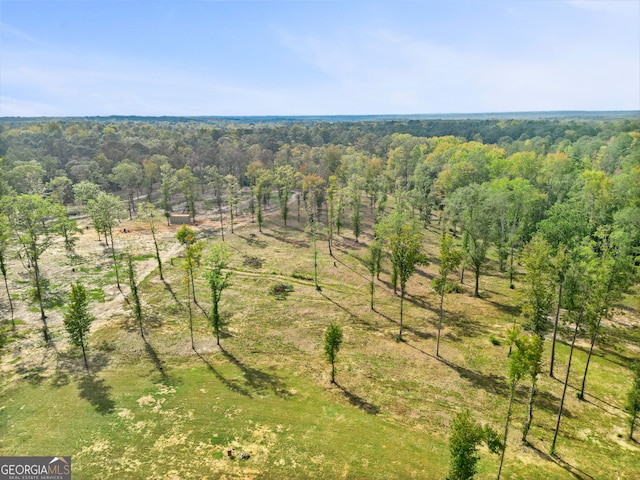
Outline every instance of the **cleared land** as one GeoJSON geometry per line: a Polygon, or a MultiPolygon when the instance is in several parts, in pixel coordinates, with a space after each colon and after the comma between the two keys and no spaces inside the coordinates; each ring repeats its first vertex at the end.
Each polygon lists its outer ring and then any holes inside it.
{"type": "MultiPolygon", "coordinates": [[[[149,231],[133,223],[122,224],[130,233],[119,233],[115,245],[136,255],[147,342],[141,339],[124,295],[117,290],[109,253],[90,229],[82,235],[75,258],[67,258],[60,243],[44,256],[43,268],[50,282],[49,313],[55,348],[44,346],[38,314],[18,301],[18,326],[2,353],[0,403],[0,455],[72,455],[74,478],[150,479],[223,478],[338,478],[367,479],[445,478],[448,468],[448,434],[452,417],[466,405],[479,420],[501,430],[507,406],[505,330],[520,313],[522,287],[511,290],[494,262],[481,281],[481,299],[473,298],[469,271],[462,294],[448,294],[440,360],[434,357],[439,298],[430,285],[436,271],[439,233],[435,228],[425,232],[424,245],[433,263],[411,277],[405,309],[406,342],[396,342],[400,299],[390,290],[388,264],[376,285],[376,311],[370,311],[366,269],[362,262],[369,236],[356,243],[347,228],[335,243],[335,259],[329,256],[326,241],[318,242],[321,293],[314,290],[312,244],[293,211],[287,228],[273,211],[261,233],[245,214],[233,235],[224,236],[233,253],[233,285],[222,294],[222,311],[228,325],[219,350],[203,313],[210,307],[202,266],[197,276],[195,318],[197,354],[190,347],[181,252],[174,235],[177,227],[162,227],[159,236],[167,283],[159,280],[149,231]],[[88,348],[92,375],[85,375],[80,352],[70,349],[60,320],[69,283],[80,278],[91,291],[96,316],[88,348]],[[329,384],[329,368],[322,354],[322,334],[331,320],[343,326],[345,342],[339,356],[337,386],[329,384]],[[269,293],[278,284],[292,285],[294,290],[281,300],[269,293]],[[248,460],[224,458],[228,447],[251,454],[248,460]]],[[[640,356],[640,319],[637,293],[628,297],[596,349],[583,403],[574,396],[585,364],[587,343],[583,341],[575,357],[556,458],[547,455],[563,384],[542,374],[528,447],[520,444],[520,428],[526,415],[527,383],[517,390],[503,478],[541,479],[556,478],[640,478],[640,444],[628,440],[623,400],[630,383],[629,361],[640,356]]],[[[15,300],[25,297],[28,280],[19,263],[11,264],[15,300]]],[[[216,215],[202,217],[198,231],[208,242],[219,241],[216,215]]],[[[498,459],[482,448],[479,478],[495,478],[498,459]]],[[[557,377],[564,377],[569,347],[558,345],[557,377]]],[[[371,215],[366,215],[366,232],[370,232],[371,215]]],[[[550,348],[545,344],[546,366],[550,348]]]]}

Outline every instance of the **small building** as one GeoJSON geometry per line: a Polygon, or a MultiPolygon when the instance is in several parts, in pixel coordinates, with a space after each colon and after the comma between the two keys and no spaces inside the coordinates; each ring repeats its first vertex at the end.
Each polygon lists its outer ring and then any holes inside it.
{"type": "Polygon", "coordinates": [[[170,223],[176,225],[186,224],[190,224],[191,222],[191,218],[189,214],[173,214],[173,212],[170,216],[170,223]]]}

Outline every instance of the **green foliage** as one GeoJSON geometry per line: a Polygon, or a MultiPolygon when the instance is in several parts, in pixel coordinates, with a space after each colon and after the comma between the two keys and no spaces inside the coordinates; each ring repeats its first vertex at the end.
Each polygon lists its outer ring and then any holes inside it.
{"type": "Polygon", "coordinates": [[[187,247],[194,244],[196,241],[196,235],[193,229],[185,225],[182,225],[176,234],[176,237],[181,245],[187,247]]]}
{"type": "Polygon", "coordinates": [[[132,299],[133,299],[133,309],[134,315],[139,325],[141,336],[144,340],[143,320],[141,303],[137,285],[135,275],[135,269],[133,261],[133,257],[129,254],[126,255],[127,266],[127,270],[132,299]]]}
{"type": "Polygon", "coordinates": [[[70,343],[74,346],[82,348],[85,364],[88,368],[87,360],[85,352],[86,342],[86,337],[95,318],[89,311],[89,300],[86,288],[78,282],[71,285],[71,290],[69,294],[68,307],[63,319],[64,326],[69,335],[70,343]]]}
{"type": "Polygon", "coordinates": [[[47,221],[54,215],[55,209],[54,204],[38,195],[20,195],[7,200],[4,206],[11,228],[15,234],[28,270],[31,273],[42,322],[45,341],[50,341],[43,304],[43,294],[41,286],[41,274],[39,262],[43,253],[51,246],[56,227],[56,221],[47,221]]]}
{"type": "Polygon", "coordinates": [[[214,244],[207,257],[208,270],[205,274],[209,286],[212,305],[212,310],[209,317],[210,323],[216,336],[217,344],[220,345],[220,336],[222,325],[222,320],[219,311],[219,305],[221,297],[223,291],[231,285],[230,280],[232,273],[226,270],[230,260],[230,253],[226,245],[219,243],[214,244]]]}
{"type": "Polygon", "coordinates": [[[178,189],[178,180],[176,175],[176,171],[169,163],[165,163],[160,166],[161,186],[162,199],[161,204],[162,209],[164,210],[165,216],[168,216],[172,210],[172,198],[178,189]]]}
{"type": "Polygon", "coordinates": [[[280,207],[282,218],[286,227],[289,211],[289,205],[288,205],[291,192],[295,186],[296,182],[296,172],[290,164],[276,167],[275,176],[275,184],[278,190],[278,200],[280,207]]]}
{"type": "MultiPolygon", "coordinates": [[[[225,195],[227,203],[229,207],[229,212],[231,224],[231,232],[234,233],[234,221],[235,211],[240,203],[241,197],[241,191],[239,183],[237,178],[233,175],[226,175],[224,178],[224,183],[225,195]]],[[[287,206],[288,209],[288,203],[287,206]]]]}
{"type": "Polygon", "coordinates": [[[183,168],[175,172],[176,178],[176,184],[181,193],[184,195],[191,218],[195,220],[196,212],[195,202],[199,199],[199,194],[197,188],[197,179],[193,174],[189,166],[185,165],[183,168]]]}
{"type": "Polygon", "coordinates": [[[625,408],[629,415],[628,420],[630,430],[629,431],[629,439],[633,438],[634,431],[638,416],[640,416],[640,361],[635,361],[631,368],[633,375],[632,384],[627,396],[625,408]]]}
{"type": "Polygon", "coordinates": [[[497,454],[502,450],[503,446],[500,440],[497,432],[486,425],[483,427],[477,421],[473,419],[470,411],[466,409],[456,415],[452,424],[449,438],[450,462],[448,480],[472,480],[477,472],[477,463],[479,459],[478,450],[480,444],[485,443],[491,452],[497,454]]]}
{"type": "Polygon", "coordinates": [[[362,196],[363,180],[360,176],[353,174],[347,186],[352,214],[351,218],[352,224],[352,229],[357,242],[358,241],[362,228],[361,210],[362,208],[362,196]]]}
{"type": "Polygon", "coordinates": [[[456,293],[462,293],[462,287],[458,281],[454,280],[449,280],[443,281],[443,279],[439,277],[432,278],[431,285],[435,292],[442,293],[443,289],[445,294],[456,293]]]}
{"type": "Polygon", "coordinates": [[[112,230],[122,221],[124,213],[121,200],[113,195],[100,192],[96,198],[88,201],[86,209],[91,217],[95,228],[98,233],[104,232],[105,236],[112,233],[112,230]]]}
{"type": "Polygon", "coordinates": [[[124,161],[119,163],[113,168],[112,173],[109,177],[111,181],[119,185],[122,189],[127,191],[128,195],[128,200],[129,217],[132,218],[132,215],[135,209],[134,198],[135,190],[141,185],[143,177],[141,165],[130,161],[124,161]]]}
{"type": "Polygon", "coordinates": [[[334,323],[331,323],[327,328],[324,339],[324,351],[326,359],[330,363],[332,368],[331,373],[331,382],[335,384],[335,364],[337,360],[337,355],[341,347],[343,339],[343,333],[341,327],[334,323]]]}
{"type": "Polygon", "coordinates": [[[537,335],[542,336],[548,331],[548,318],[553,306],[555,287],[551,247],[547,241],[541,236],[536,236],[524,247],[522,255],[522,262],[526,271],[525,282],[526,302],[522,310],[528,318],[528,326],[537,335]]]}
{"type": "Polygon", "coordinates": [[[518,326],[516,326],[506,332],[510,343],[515,347],[512,352],[509,358],[508,375],[509,379],[512,384],[517,384],[525,375],[529,375],[533,378],[539,374],[541,366],[541,358],[543,346],[542,339],[537,335],[531,335],[523,334],[518,326]]]}
{"type": "Polygon", "coordinates": [[[471,184],[455,191],[451,196],[447,205],[447,217],[454,225],[459,224],[463,233],[463,240],[462,245],[466,256],[466,260],[475,273],[475,284],[474,295],[479,297],[479,279],[483,268],[487,260],[487,252],[494,239],[494,233],[493,224],[495,213],[491,204],[488,200],[487,190],[483,185],[471,184]]]}
{"type": "Polygon", "coordinates": [[[76,204],[81,205],[86,205],[92,200],[96,199],[100,192],[100,187],[94,183],[86,180],[83,180],[77,183],[72,187],[74,195],[74,200],[76,204]]]}
{"type": "Polygon", "coordinates": [[[159,276],[161,280],[164,280],[163,275],[162,261],[160,256],[158,244],[156,236],[157,223],[161,217],[159,211],[149,202],[145,202],[139,205],[139,214],[144,221],[146,221],[152,234],[155,251],[155,256],[157,261],[159,272],[159,276]]]}
{"type": "Polygon", "coordinates": [[[462,252],[454,246],[454,241],[450,234],[447,231],[444,236],[441,243],[440,252],[439,278],[434,280],[433,285],[437,292],[441,294],[449,292],[451,287],[450,283],[446,281],[448,275],[460,266],[462,259],[462,252]]]}
{"type": "Polygon", "coordinates": [[[68,253],[73,253],[76,244],[78,239],[77,234],[82,233],[82,229],[78,227],[76,221],[70,218],[69,219],[67,208],[62,205],[54,205],[54,215],[56,219],[55,230],[64,240],[65,248],[68,253]]]}

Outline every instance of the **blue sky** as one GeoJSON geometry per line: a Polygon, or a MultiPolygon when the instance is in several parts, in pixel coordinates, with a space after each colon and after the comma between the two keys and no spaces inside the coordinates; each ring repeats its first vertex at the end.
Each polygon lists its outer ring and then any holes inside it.
{"type": "Polygon", "coordinates": [[[457,113],[558,110],[640,110],[640,0],[529,0],[297,1],[59,1],[1,0],[0,5],[0,116],[171,115],[303,115],[457,113]]]}

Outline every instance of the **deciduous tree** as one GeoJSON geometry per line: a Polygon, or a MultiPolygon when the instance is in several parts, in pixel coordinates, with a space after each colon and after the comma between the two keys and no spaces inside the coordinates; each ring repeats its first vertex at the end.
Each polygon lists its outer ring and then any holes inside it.
{"type": "Polygon", "coordinates": [[[627,401],[625,407],[629,415],[628,421],[629,423],[629,440],[633,439],[634,430],[637,419],[640,414],[640,361],[636,361],[632,366],[632,374],[633,372],[632,384],[627,396],[627,401]]]}
{"type": "Polygon", "coordinates": [[[20,195],[9,200],[7,211],[10,224],[22,253],[22,257],[26,262],[26,267],[31,274],[37,302],[39,306],[41,319],[43,324],[43,335],[46,342],[50,340],[43,303],[43,289],[40,262],[43,253],[51,246],[56,227],[56,220],[50,220],[54,212],[54,204],[38,195],[20,195]]]}
{"type": "Polygon", "coordinates": [[[86,369],[89,370],[88,360],[86,354],[86,337],[90,329],[91,323],[96,319],[89,310],[89,301],[87,291],[85,287],[79,282],[71,285],[71,290],[69,293],[68,307],[63,320],[64,326],[69,335],[70,342],[73,346],[81,348],[86,369]]]}
{"type": "Polygon", "coordinates": [[[341,347],[343,339],[343,333],[341,327],[334,323],[331,323],[326,329],[324,341],[324,351],[326,359],[331,365],[331,383],[335,383],[335,375],[336,371],[335,364],[337,360],[337,355],[341,347]]]}
{"type": "Polygon", "coordinates": [[[139,205],[139,212],[141,217],[147,224],[151,232],[154,245],[155,254],[158,266],[160,279],[164,282],[162,263],[159,251],[158,243],[156,238],[157,224],[160,218],[160,212],[149,202],[144,202],[139,205]]]}
{"type": "Polygon", "coordinates": [[[389,235],[387,242],[391,255],[391,260],[396,269],[401,293],[400,314],[400,325],[398,339],[402,340],[403,324],[403,308],[407,282],[415,270],[416,266],[420,264],[427,265],[427,261],[426,257],[422,252],[422,237],[418,229],[414,218],[411,221],[403,225],[399,232],[394,232],[389,235]]]}
{"type": "Polygon", "coordinates": [[[15,329],[14,308],[8,284],[7,269],[7,262],[9,250],[11,243],[11,227],[6,214],[0,212],[0,271],[2,274],[10,308],[11,316],[12,328],[15,329]]]}
{"type": "Polygon", "coordinates": [[[213,331],[216,337],[216,342],[219,347],[220,344],[220,335],[222,327],[222,322],[219,310],[219,305],[222,293],[230,285],[231,271],[226,271],[230,258],[230,254],[227,248],[222,244],[214,244],[207,258],[209,269],[205,275],[209,285],[212,305],[212,309],[209,318],[213,331]]]}
{"type": "Polygon", "coordinates": [[[444,297],[447,292],[448,287],[447,278],[450,273],[459,267],[462,259],[462,252],[455,247],[453,239],[447,232],[442,239],[440,250],[440,255],[439,278],[434,282],[437,290],[440,295],[439,318],[437,339],[436,346],[436,356],[439,356],[439,349],[442,323],[443,319],[443,307],[444,297]]]}
{"type": "Polygon", "coordinates": [[[122,219],[123,214],[121,201],[117,197],[101,192],[96,199],[89,202],[87,208],[92,218],[95,227],[98,232],[103,231],[106,239],[111,238],[111,251],[116,275],[117,285],[119,289],[121,288],[119,279],[118,260],[116,255],[113,234],[113,229],[119,224],[122,219]]]}
{"type": "Polygon", "coordinates": [[[134,315],[138,323],[142,339],[145,339],[143,327],[143,320],[141,302],[139,295],[135,274],[135,268],[133,262],[133,258],[131,254],[127,252],[126,256],[127,268],[127,274],[133,302],[133,309],[134,315]]]}
{"type": "Polygon", "coordinates": [[[122,189],[127,191],[128,203],[129,218],[132,219],[132,215],[135,210],[135,205],[134,198],[136,189],[140,186],[142,179],[142,167],[138,164],[125,160],[114,167],[110,176],[110,180],[119,185],[122,189]]]}
{"type": "Polygon", "coordinates": [[[229,210],[230,219],[231,227],[231,233],[234,234],[234,220],[236,211],[240,202],[241,196],[241,191],[239,183],[237,178],[233,175],[226,175],[224,178],[225,196],[229,210]]]}
{"type": "Polygon", "coordinates": [[[486,444],[490,452],[496,454],[502,450],[503,446],[500,441],[498,433],[487,425],[481,426],[472,416],[472,414],[467,408],[454,418],[449,439],[450,461],[448,480],[472,480],[477,472],[477,463],[479,459],[478,453],[478,448],[482,443],[486,444]]]}
{"type": "Polygon", "coordinates": [[[292,166],[288,165],[278,166],[275,173],[275,182],[278,193],[278,200],[283,221],[286,227],[289,211],[289,201],[291,193],[296,184],[296,173],[292,166]]]}

